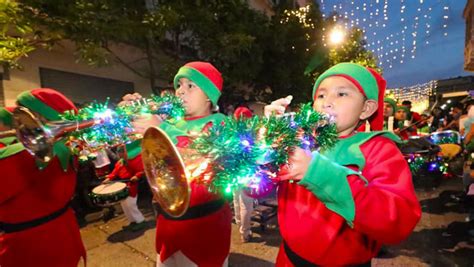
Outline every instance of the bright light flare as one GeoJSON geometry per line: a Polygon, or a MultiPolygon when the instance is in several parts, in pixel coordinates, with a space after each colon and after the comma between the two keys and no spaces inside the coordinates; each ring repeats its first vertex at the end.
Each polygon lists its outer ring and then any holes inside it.
{"type": "Polygon", "coordinates": [[[332,29],[329,35],[329,40],[330,44],[335,45],[341,44],[345,39],[346,32],[342,29],[338,27],[336,27],[332,29]]]}

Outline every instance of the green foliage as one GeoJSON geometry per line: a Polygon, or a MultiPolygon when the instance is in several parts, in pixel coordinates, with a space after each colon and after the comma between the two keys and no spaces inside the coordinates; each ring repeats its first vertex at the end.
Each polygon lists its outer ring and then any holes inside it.
{"type": "Polygon", "coordinates": [[[45,33],[33,23],[31,19],[39,15],[33,10],[25,7],[15,1],[7,0],[2,0],[0,3],[0,64],[8,68],[15,68],[20,67],[18,60],[26,56],[38,47],[49,47],[54,40],[57,37],[54,32],[45,33]]]}
{"type": "Polygon", "coordinates": [[[267,31],[268,18],[262,14],[250,9],[244,1],[209,1],[203,4],[198,1],[193,3],[181,3],[187,1],[163,1],[160,7],[175,10],[179,15],[181,27],[175,27],[170,31],[174,36],[179,35],[179,40],[174,39],[173,47],[179,47],[183,50],[180,57],[186,61],[198,59],[207,60],[213,63],[223,73],[225,82],[227,86],[243,82],[247,83],[255,80],[263,64],[263,55],[264,45],[260,36],[267,31]]]}
{"type": "Polygon", "coordinates": [[[268,35],[265,41],[268,45],[264,53],[265,63],[265,68],[261,74],[261,83],[265,83],[271,87],[275,93],[272,98],[283,97],[290,94],[294,96],[295,102],[306,102],[310,97],[310,90],[313,79],[309,76],[303,75],[307,66],[313,55],[318,53],[322,48],[321,37],[322,19],[321,14],[317,5],[312,5],[306,10],[278,9],[272,19],[269,29],[268,35]]]}
{"type": "Polygon", "coordinates": [[[168,0],[149,1],[143,0],[77,0],[71,1],[49,0],[27,0],[15,1],[4,0],[0,5],[0,62],[18,68],[18,60],[39,47],[49,47],[59,40],[68,39],[77,44],[76,59],[92,66],[98,67],[119,63],[141,77],[148,78],[153,89],[158,78],[169,82],[183,62],[194,60],[204,60],[212,62],[224,75],[224,98],[229,102],[241,102],[244,94],[251,100],[256,99],[266,101],[291,94],[295,97],[295,102],[306,102],[310,97],[312,83],[317,75],[333,64],[344,61],[351,61],[374,67],[375,61],[373,55],[365,50],[362,31],[354,31],[350,41],[342,47],[328,50],[322,45],[322,29],[330,24],[323,20],[317,3],[301,9],[293,9],[294,1],[282,1],[274,7],[274,15],[270,17],[250,8],[246,1],[237,0],[203,1],[168,0]],[[142,51],[143,56],[129,61],[122,58],[113,48],[115,44],[128,44],[142,51]],[[270,86],[273,94],[264,91],[270,86]]]}

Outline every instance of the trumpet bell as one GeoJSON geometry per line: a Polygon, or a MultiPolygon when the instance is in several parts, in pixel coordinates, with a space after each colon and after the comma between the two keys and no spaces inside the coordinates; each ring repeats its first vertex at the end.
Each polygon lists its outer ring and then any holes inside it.
{"type": "Polygon", "coordinates": [[[17,107],[13,113],[14,119],[16,126],[16,134],[18,139],[28,151],[38,159],[44,162],[48,162],[52,159],[53,155],[53,149],[54,139],[51,133],[48,129],[44,127],[40,120],[36,118],[34,114],[28,109],[23,107],[17,107]]]}
{"type": "Polygon", "coordinates": [[[169,215],[173,217],[179,217],[183,215],[188,208],[190,199],[190,189],[185,169],[185,164],[177,149],[163,130],[155,127],[149,127],[146,131],[142,140],[142,158],[147,179],[155,198],[158,202],[163,210],[169,215]]]}

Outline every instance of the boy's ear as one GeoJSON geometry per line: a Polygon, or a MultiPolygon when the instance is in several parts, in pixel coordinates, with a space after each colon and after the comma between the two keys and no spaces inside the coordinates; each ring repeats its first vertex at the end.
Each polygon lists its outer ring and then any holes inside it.
{"type": "Polygon", "coordinates": [[[369,118],[377,111],[378,105],[377,101],[369,99],[365,101],[362,111],[359,118],[361,119],[359,120],[364,120],[369,118]]]}

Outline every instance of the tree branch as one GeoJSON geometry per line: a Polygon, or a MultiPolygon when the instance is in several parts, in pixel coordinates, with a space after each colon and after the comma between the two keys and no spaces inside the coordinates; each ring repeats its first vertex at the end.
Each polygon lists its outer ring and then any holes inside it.
{"type": "Polygon", "coordinates": [[[116,54],[110,49],[108,48],[110,47],[105,46],[104,49],[106,49],[115,59],[116,60],[125,67],[137,75],[143,78],[147,78],[148,79],[150,77],[146,77],[146,76],[135,69],[133,68],[128,64],[124,61],[116,54]]]}

